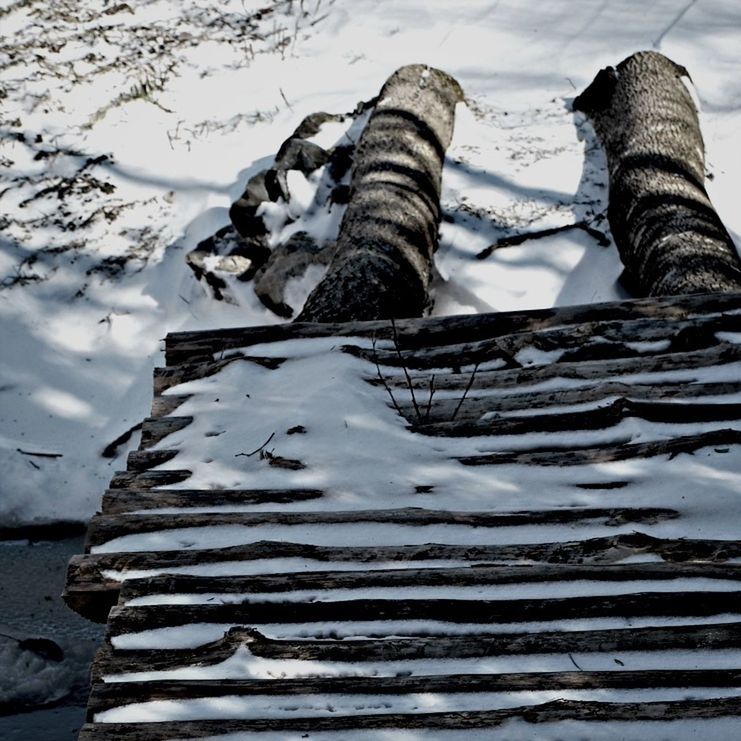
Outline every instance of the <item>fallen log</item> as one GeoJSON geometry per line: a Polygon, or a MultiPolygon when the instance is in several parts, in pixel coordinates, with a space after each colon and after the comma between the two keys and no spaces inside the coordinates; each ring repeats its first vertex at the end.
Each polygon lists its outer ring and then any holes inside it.
{"type": "Polygon", "coordinates": [[[741,260],[731,238],[713,207],[705,188],[704,145],[692,96],[684,83],[689,77],[687,70],[657,52],[646,51],[634,54],[613,67],[602,69],[585,91],[573,101],[574,110],[585,112],[591,120],[607,154],[610,184],[608,218],[625,270],[624,279],[628,288],[637,295],[652,296],[714,291],[732,292],[741,290],[741,260]]]}
{"type": "Polygon", "coordinates": [[[307,602],[295,601],[251,601],[246,597],[242,602],[218,604],[166,604],[114,607],[108,615],[107,634],[109,638],[123,634],[195,624],[225,624],[230,625],[293,624],[332,621],[336,622],[430,620],[456,624],[524,623],[618,617],[629,618],[653,618],[706,617],[740,613],[741,609],[741,591],[719,591],[693,590],[672,592],[639,592],[609,596],[601,595],[537,599],[495,599],[409,598],[347,599],[307,602]]]}
{"type": "Polygon", "coordinates": [[[241,627],[230,628],[219,640],[199,646],[182,649],[117,649],[106,643],[97,653],[91,671],[94,683],[106,676],[112,681],[115,674],[144,671],[166,671],[187,666],[213,666],[226,660],[243,646],[254,656],[273,660],[341,662],[404,661],[429,659],[464,659],[484,657],[578,652],[583,653],[600,652],[691,650],[701,646],[705,651],[741,648],[741,622],[729,622],[697,625],[678,625],[563,631],[492,633],[481,632],[464,635],[440,635],[343,640],[311,639],[269,639],[253,629],[241,627]]]}
{"type": "MultiPolygon", "coordinates": [[[[351,547],[318,546],[298,543],[264,541],[232,547],[177,551],[107,553],[72,557],[69,566],[64,598],[71,608],[91,620],[105,622],[110,608],[117,602],[123,573],[140,570],[154,574],[208,564],[233,564],[237,571],[242,567],[251,572],[249,562],[257,563],[264,559],[305,558],[307,571],[317,573],[339,564],[356,563],[366,565],[366,569],[382,569],[395,564],[417,573],[431,562],[446,561],[456,564],[509,564],[530,561],[561,566],[570,565],[583,569],[596,565],[603,569],[628,557],[656,556],[681,571],[675,564],[698,563],[722,563],[741,556],[741,541],[661,540],[638,532],[577,541],[502,545],[462,545],[432,544],[397,546],[351,547]]],[[[606,569],[604,579],[611,573],[606,569]]]]}
{"type": "Polygon", "coordinates": [[[427,305],[433,253],[437,246],[440,215],[440,187],[444,154],[452,136],[456,103],[463,99],[462,90],[455,80],[443,72],[423,65],[409,65],[397,70],[383,86],[375,109],[358,143],[353,168],[349,203],[341,224],[336,253],[324,278],[309,296],[297,320],[318,322],[365,320],[420,316],[427,305]]]}
{"type": "Polygon", "coordinates": [[[741,687],[741,672],[731,669],[682,669],[678,670],[530,672],[522,673],[437,675],[376,677],[353,676],[331,677],[312,677],[308,679],[268,679],[168,680],[136,682],[107,682],[94,685],[87,710],[90,720],[96,713],[134,703],[161,700],[231,697],[342,694],[404,695],[410,693],[444,693],[507,692],[563,690],[664,688],[741,687]]]}
{"type": "Polygon", "coordinates": [[[654,522],[678,517],[678,511],[669,508],[651,507],[618,507],[602,508],[580,507],[541,510],[503,511],[435,510],[415,507],[392,509],[347,510],[295,512],[278,511],[193,513],[186,509],[181,512],[163,515],[151,514],[139,514],[95,515],[90,521],[88,529],[88,545],[97,546],[123,536],[189,528],[236,526],[248,528],[279,526],[298,527],[314,525],[349,525],[361,523],[376,523],[391,526],[426,527],[434,525],[460,526],[474,528],[492,528],[553,525],[598,522],[606,526],[617,526],[627,523],[654,522]]]}
{"type": "MultiPolygon", "coordinates": [[[[304,732],[305,737],[317,732],[344,732],[355,729],[361,730],[428,729],[456,731],[496,727],[518,718],[528,723],[555,723],[563,720],[664,722],[668,720],[707,719],[738,716],[741,711],[741,699],[736,696],[697,700],[638,702],[608,702],[559,699],[543,703],[482,711],[429,712],[334,715],[289,716],[274,718],[209,719],[205,720],[86,724],[80,731],[79,741],[159,741],[195,739],[266,732],[304,732]]],[[[647,728],[644,732],[648,738],[654,734],[647,728]]]]}
{"type": "Polygon", "coordinates": [[[347,323],[289,323],[261,326],[168,333],[165,342],[165,358],[168,367],[224,358],[222,353],[264,343],[320,337],[376,337],[380,340],[395,339],[401,351],[488,340],[512,334],[570,327],[587,323],[624,322],[642,320],[678,321],[741,310],[741,292],[734,294],[714,294],[653,298],[533,310],[457,316],[399,320],[393,329],[388,320],[347,323]]]}

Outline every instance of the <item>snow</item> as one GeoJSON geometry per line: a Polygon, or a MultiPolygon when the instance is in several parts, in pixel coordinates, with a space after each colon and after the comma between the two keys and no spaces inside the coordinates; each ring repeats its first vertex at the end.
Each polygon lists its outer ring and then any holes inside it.
{"type": "MultiPolygon", "coordinates": [[[[656,48],[688,67],[701,104],[712,199],[732,234],[740,234],[741,151],[737,145],[741,108],[737,55],[741,9],[732,0],[709,0],[680,7],[675,2],[553,2],[533,8],[515,0],[481,0],[380,3],[370,0],[274,4],[275,12],[253,22],[247,16],[266,3],[229,0],[216,6],[170,0],[130,2],[109,16],[89,0],[76,4],[3,3],[0,87],[3,91],[0,268],[0,400],[0,521],[7,523],[90,517],[114,469],[122,468],[126,445],[112,461],[99,457],[103,447],[148,414],[151,366],[160,363],[160,340],[168,331],[277,322],[245,285],[233,304],[215,301],[186,268],[184,254],[228,221],[227,210],[250,176],[268,164],[281,143],[306,114],[321,110],[340,113],[373,96],[393,69],[410,62],[430,63],[456,76],[467,94],[467,105],[458,106],[455,135],[443,172],[443,210],[434,314],[534,308],[615,298],[620,267],[614,247],[603,248],[582,231],[572,230],[498,251],[482,261],[474,256],[501,236],[589,219],[604,231],[604,161],[588,124],[569,112],[569,102],[600,69],[641,48],[656,48]],[[57,459],[26,457],[16,449],[61,453],[57,459]],[[66,192],[42,191],[62,183],[72,184],[66,192]]],[[[320,238],[331,238],[342,211],[310,208],[302,218],[272,236],[282,239],[300,227],[320,238]]],[[[310,203],[317,179],[291,174],[292,209],[310,203]]],[[[322,273],[314,268],[305,279],[289,286],[288,301],[296,309],[322,273]]],[[[325,147],[344,137],[346,125],[330,123],[316,137],[325,147]]]]}
{"type": "MultiPolygon", "coordinates": [[[[262,658],[252,654],[247,647],[240,647],[226,661],[210,666],[190,666],[168,670],[135,672],[106,676],[105,681],[128,682],[179,679],[244,679],[297,678],[319,676],[402,676],[410,674],[414,676],[524,672],[573,671],[575,667],[568,654],[532,654],[512,656],[476,657],[475,662],[470,659],[406,659],[402,661],[382,661],[352,662],[262,658]]],[[[741,657],[741,651],[735,649],[711,650],[697,648],[692,650],[654,651],[617,651],[605,653],[578,652],[570,655],[584,671],[650,670],[736,668],[741,657]],[[622,664],[616,663],[616,657],[622,664]]]]}
{"type": "MultiPolygon", "coordinates": [[[[656,48],[690,69],[707,150],[708,192],[734,238],[740,236],[741,88],[737,61],[741,8],[731,0],[592,3],[587,0],[532,5],[516,0],[280,1],[129,0],[127,4],[10,2],[0,1],[0,339],[0,525],[90,517],[98,507],[102,490],[139,440],[135,432],[112,459],[100,456],[104,447],[149,414],[152,366],[162,365],[162,337],[173,331],[282,322],[258,301],[251,284],[229,280],[230,301],[217,301],[186,265],[187,252],[229,222],[228,210],[251,176],[264,169],[304,116],[321,110],[344,115],[376,94],[388,75],[404,63],[425,62],[456,76],[465,91],[443,173],[441,237],[433,289],[435,315],[561,306],[626,297],[616,282],[621,270],[616,250],[577,228],[476,257],[501,237],[585,221],[607,235],[605,161],[590,126],[569,104],[600,69],[639,49],[656,48]]],[[[456,455],[553,442],[546,434],[445,441],[411,433],[389,404],[385,389],[365,383],[370,364],[340,352],[339,344],[369,345],[368,340],[328,338],[252,347],[248,354],[288,358],[278,371],[236,361],[214,376],[169,390],[194,395],[176,413],[194,415],[194,424],[158,445],[178,449],[177,464],[195,473],[176,488],[318,487],[323,498],[281,505],[282,512],[350,511],[412,507],[472,512],[573,507],[672,507],[680,519],[612,525],[600,521],[504,527],[371,524],[218,526],[129,535],[97,546],[93,552],[210,549],[271,539],[331,546],[427,543],[539,543],[643,531],[659,537],[738,538],[741,452],[703,449],[690,456],[554,469],[462,467],[456,455]],[[275,432],[267,450],[307,465],[300,471],[281,470],[259,455],[246,457],[275,432]],[[621,490],[578,490],[575,483],[625,481],[621,490]],[[287,435],[299,423],[308,433],[287,435]]],[[[243,647],[221,664],[118,676],[120,681],[178,678],[255,678],[522,671],[596,670],[739,667],[739,650],[628,652],[355,663],[263,659],[243,647]]],[[[390,698],[339,696],[318,698],[234,698],[152,703],[107,711],[97,721],[377,712],[390,698]]],[[[51,701],[76,688],[91,646],[62,641],[68,661],[57,663],[21,649],[13,637],[0,639],[0,699],[31,704],[51,701]]],[[[581,582],[405,588],[405,597],[535,598],[673,590],[733,591],[731,580],[684,578],[675,581],[581,582]]],[[[734,738],[738,729],[727,720],[667,722],[652,725],[561,722],[556,730],[513,721],[485,733],[491,739],[734,738]]],[[[289,173],[290,202],[263,206],[271,246],[302,230],[324,245],[335,239],[343,208],[323,203],[329,180],[321,169],[310,176],[289,173]]],[[[482,626],[429,620],[257,624],[269,639],[468,634],[482,626]]],[[[167,571],[205,576],[393,568],[400,565],[276,558],[181,566],[167,571]]],[[[402,696],[389,700],[397,711],[504,707],[572,696],[601,698],[602,692],[402,696]]],[[[602,618],[488,625],[492,633],[723,623],[739,619],[726,613],[700,618],[602,618]]],[[[729,426],[724,422],[678,426],[644,423],[630,418],[611,428],[560,437],[560,445],[652,440],[729,426]]],[[[230,624],[198,624],[111,636],[116,648],[187,648],[220,639],[230,624]]],[[[341,589],[286,593],[152,595],[132,600],[129,606],[231,602],[247,600],[353,599],[359,590],[341,589]]],[[[620,376],[622,382],[739,380],[740,362],[710,368],[620,376]]],[[[326,123],[312,140],[324,147],[356,140],[368,114],[326,123]]],[[[317,264],[286,286],[285,301],[297,311],[325,269],[317,264]]],[[[609,692],[610,700],[718,696],[718,691],[695,689],[609,692]]],[[[454,731],[353,732],[353,739],[454,739],[454,731]]],[[[527,367],[555,361],[559,353],[524,347],[516,356],[527,367]]],[[[267,504],[192,508],[190,512],[260,512],[276,508],[267,504]]],[[[519,391],[583,387],[579,380],[555,378],[519,391]]],[[[467,561],[405,561],[405,568],[471,565],[467,561]]],[[[631,343],[637,352],[661,351],[661,340],[631,343]]],[[[395,598],[392,589],[362,589],[364,598],[395,598]]],[[[739,344],[740,332],[722,332],[718,339],[739,344]]],[[[158,569],[141,569],[125,577],[154,576],[158,569]]],[[[601,403],[564,407],[560,412],[600,407],[601,403]]],[[[343,738],[346,734],[312,733],[312,738],[343,738]]],[[[256,734],[286,740],[302,734],[256,734]]],[[[456,398],[459,392],[439,391],[436,398],[456,398]]],[[[657,560],[645,553],[623,562],[657,560]]],[[[383,367],[387,379],[404,372],[383,367]]],[[[502,365],[493,359],[480,372],[502,365]]]]}
{"type": "MultiPolygon", "coordinates": [[[[699,737],[706,741],[726,741],[737,733],[737,718],[719,718],[699,721],[667,720],[656,722],[627,721],[608,724],[580,721],[566,721],[556,724],[534,724],[520,719],[510,720],[497,727],[487,728],[485,732],[487,741],[518,741],[523,738],[532,741],[562,741],[566,739],[582,741],[613,741],[616,737],[624,741],[644,741],[647,737],[660,741],[696,741],[699,737]]],[[[358,741],[468,741],[472,736],[472,730],[457,731],[451,730],[438,731],[414,729],[396,729],[364,731],[353,729],[352,737],[358,741]]],[[[298,741],[307,737],[303,731],[272,733],[234,733],[205,737],[203,741],[298,741]]],[[[339,741],[347,737],[347,731],[333,732],[312,732],[310,738],[314,741],[339,741]]]]}
{"type": "MultiPolygon", "coordinates": [[[[482,624],[468,623],[452,623],[428,619],[397,621],[386,620],[372,621],[324,621],[316,623],[260,623],[252,626],[270,640],[387,638],[393,636],[453,636],[482,632],[482,624]]],[[[566,619],[541,622],[500,623],[487,624],[484,629],[487,634],[525,634],[537,632],[593,630],[648,627],[665,626],[721,624],[732,622],[739,616],[726,613],[703,618],[619,618],[566,619]]],[[[114,636],[112,643],[118,649],[140,649],[144,650],[193,648],[220,639],[232,625],[224,623],[193,623],[187,625],[147,630],[114,636]]]]}
{"type": "MultiPolygon", "coordinates": [[[[419,693],[404,695],[341,695],[328,693],[318,696],[256,696],[247,698],[227,695],[214,699],[155,701],[124,706],[96,714],[95,720],[100,723],[162,721],[181,721],[220,718],[295,718],[305,716],[325,717],[337,714],[358,714],[413,713],[464,711],[483,711],[541,704],[559,699],[585,701],[644,702],[711,698],[717,696],[717,691],[700,688],[683,689],[600,690],[567,690],[495,693],[491,692],[459,693],[419,693]]],[[[725,696],[739,696],[740,689],[726,691],[725,696]]]]}

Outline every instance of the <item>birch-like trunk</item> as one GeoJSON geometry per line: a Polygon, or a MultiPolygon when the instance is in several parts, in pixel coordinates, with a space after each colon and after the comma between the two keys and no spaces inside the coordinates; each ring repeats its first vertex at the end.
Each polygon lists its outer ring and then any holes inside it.
{"type": "Polygon", "coordinates": [[[694,102],[686,84],[689,80],[688,70],[656,52],[647,51],[634,54],[616,66],[602,69],[589,86],[574,102],[574,109],[588,114],[606,151],[609,170],[609,223],[626,271],[626,285],[638,295],[650,296],[723,291],[741,291],[741,261],[732,240],[713,207],[704,186],[705,172],[704,147],[694,102]]]}
{"type": "Polygon", "coordinates": [[[427,305],[433,253],[437,249],[440,214],[440,187],[444,155],[452,136],[456,103],[463,99],[462,90],[455,80],[443,72],[423,65],[410,65],[397,70],[383,86],[375,109],[358,143],[353,167],[350,200],[341,225],[336,253],[325,276],[308,298],[297,320],[318,322],[366,320],[420,316],[427,305]]]}

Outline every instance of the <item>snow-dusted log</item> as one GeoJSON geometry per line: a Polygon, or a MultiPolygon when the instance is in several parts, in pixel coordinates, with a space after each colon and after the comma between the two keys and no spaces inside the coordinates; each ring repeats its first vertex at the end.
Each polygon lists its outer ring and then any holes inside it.
{"type": "Polygon", "coordinates": [[[367,320],[421,315],[427,303],[432,257],[437,245],[440,210],[440,185],[444,154],[452,136],[456,103],[463,99],[462,90],[455,80],[443,72],[423,65],[410,65],[397,70],[383,86],[375,109],[359,141],[353,167],[350,200],[341,225],[336,254],[326,275],[310,295],[298,319],[313,322],[367,320]]]}
{"type": "Polygon", "coordinates": [[[693,99],[685,83],[689,80],[688,70],[656,52],[646,51],[634,54],[613,67],[602,69],[591,84],[574,102],[574,109],[585,112],[592,121],[606,151],[609,169],[610,185],[608,216],[612,232],[626,270],[625,275],[627,286],[638,295],[672,295],[697,292],[741,290],[741,261],[732,240],[713,207],[704,186],[705,168],[703,143],[693,99]]]}

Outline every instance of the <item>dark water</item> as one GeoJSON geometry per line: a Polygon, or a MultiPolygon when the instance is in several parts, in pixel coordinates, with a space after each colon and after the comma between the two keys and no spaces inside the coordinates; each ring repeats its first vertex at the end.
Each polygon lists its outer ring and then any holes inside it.
{"type": "MultiPolygon", "coordinates": [[[[78,537],[34,543],[26,541],[0,541],[0,632],[19,638],[40,637],[54,641],[64,650],[66,667],[73,678],[71,694],[55,707],[0,717],[0,741],[69,741],[76,738],[85,719],[85,704],[88,692],[89,664],[103,636],[103,626],[91,623],[72,612],[61,599],[66,576],[67,562],[72,555],[84,552],[83,538],[78,537]]],[[[12,705],[15,700],[11,683],[5,682],[0,704],[12,705]]],[[[17,666],[2,667],[2,656],[9,652],[0,652],[0,672],[16,672],[17,666]]]]}
{"type": "Polygon", "coordinates": [[[10,716],[0,717],[0,740],[5,741],[70,741],[76,739],[80,729],[85,720],[85,708],[77,705],[69,705],[10,716]]]}

